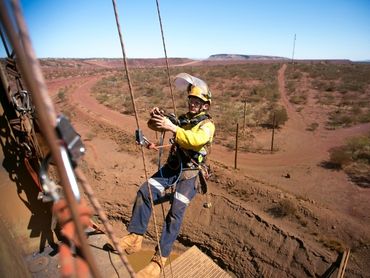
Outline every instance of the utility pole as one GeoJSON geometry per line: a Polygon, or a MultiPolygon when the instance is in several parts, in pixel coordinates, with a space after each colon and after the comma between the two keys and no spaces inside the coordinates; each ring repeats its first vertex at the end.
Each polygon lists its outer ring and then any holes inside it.
{"type": "Polygon", "coordinates": [[[292,63],[294,66],[294,61],[295,47],[296,38],[296,34],[294,34],[293,46],[292,57],[292,63]]]}
{"type": "Polygon", "coordinates": [[[237,169],[237,161],[238,145],[238,139],[239,127],[239,123],[237,123],[236,128],[236,133],[235,146],[235,150],[234,165],[234,169],[237,169]]]}
{"type": "Polygon", "coordinates": [[[272,155],[273,152],[274,144],[274,136],[275,130],[276,120],[276,116],[275,111],[273,115],[272,130],[272,136],[271,143],[271,147],[270,151],[272,155]]]}
{"type": "Polygon", "coordinates": [[[245,134],[246,120],[246,108],[247,100],[244,100],[244,105],[243,120],[243,135],[245,134]]]}

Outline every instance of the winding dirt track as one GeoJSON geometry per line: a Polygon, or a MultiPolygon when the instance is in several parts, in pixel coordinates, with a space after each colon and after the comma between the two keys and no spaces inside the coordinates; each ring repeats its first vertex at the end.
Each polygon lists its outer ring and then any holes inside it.
{"type": "MultiPolygon", "coordinates": [[[[305,130],[306,126],[303,116],[296,112],[288,99],[285,87],[285,81],[284,76],[286,67],[285,63],[280,69],[278,73],[279,88],[282,104],[286,107],[289,119],[282,130],[276,134],[276,141],[280,141],[283,146],[283,151],[267,156],[262,154],[248,153],[242,153],[238,154],[238,164],[240,169],[249,169],[257,167],[273,167],[290,166],[305,162],[318,162],[327,159],[327,152],[330,148],[341,144],[349,137],[364,133],[370,129],[370,124],[365,124],[343,129],[331,131],[326,131],[324,137],[305,130]],[[283,143],[288,140],[290,143],[283,143]]],[[[135,119],[133,116],[124,115],[116,111],[114,111],[99,103],[90,93],[92,86],[99,80],[98,77],[88,77],[81,80],[78,87],[71,95],[72,104],[76,106],[79,110],[97,121],[114,126],[129,133],[133,134],[137,127],[135,119]]],[[[233,165],[234,161],[234,153],[221,145],[215,145],[212,150],[212,159],[216,160],[227,165],[233,165]]],[[[146,119],[139,119],[140,128],[144,130],[145,134],[153,133],[146,127],[146,119]]]]}

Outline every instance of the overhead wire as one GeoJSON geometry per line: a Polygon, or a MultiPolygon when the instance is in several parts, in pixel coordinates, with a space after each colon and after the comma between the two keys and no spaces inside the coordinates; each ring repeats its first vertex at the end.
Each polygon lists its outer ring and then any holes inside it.
{"type": "MultiPolygon", "coordinates": [[[[177,114],[175,101],[174,96],[171,79],[170,75],[170,71],[168,59],[166,46],[164,33],[163,28],[162,20],[160,10],[159,0],[156,0],[156,5],[161,34],[163,48],[165,57],[167,74],[169,89],[170,87],[170,92],[173,106],[173,110],[175,115],[177,118],[177,114]]],[[[161,161],[162,149],[159,150],[158,159],[158,167],[161,172],[161,164],[160,166],[161,161]]],[[[173,276],[173,272],[171,258],[169,258],[169,262],[171,274],[172,278],[173,276]]],[[[162,132],[161,136],[160,145],[160,146],[164,144],[163,143],[165,132],[162,132]]],[[[165,220],[165,216],[163,203],[161,203],[162,214],[163,216],[164,222],[165,220]]],[[[177,180],[180,178],[181,173],[181,169],[180,172],[179,176],[177,180]]],[[[174,184],[178,183],[176,181],[174,184]]]]}
{"type": "Polygon", "coordinates": [[[128,261],[126,256],[123,253],[123,251],[119,244],[117,239],[114,234],[112,226],[109,224],[107,215],[106,215],[94,193],[90,185],[80,169],[76,169],[76,175],[80,182],[90,202],[94,208],[102,222],[108,237],[111,239],[115,249],[118,253],[119,256],[122,263],[126,268],[129,273],[130,277],[135,277],[135,273],[128,261]]]}
{"type": "Polygon", "coordinates": [[[163,28],[161,16],[160,11],[159,0],[156,0],[156,4],[158,17],[160,26],[162,41],[165,57],[167,72],[168,81],[171,95],[174,112],[175,116],[177,116],[175,101],[173,92],[171,79],[170,76],[170,72],[167,54],[166,45],[165,41],[163,28]]]}
{"type": "MultiPolygon", "coordinates": [[[[113,7],[115,16],[118,33],[122,52],[126,75],[127,81],[128,83],[131,100],[133,107],[134,112],[136,121],[137,129],[140,130],[140,126],[137,109],[136,108],[134,93],[131,81],[130,76],[125,49],[123,38],[120,26],[118,13],[117,8],[116,0],[112,0],[113,7]]],[[[154,207],[153,196],[150,186],[149,182],[147,182],[150,199],[152,211],[152,216],[154,223],[156,238],[157,244],[159,247],[159,235],[154,207]]],[[[145,176],[146,181],[148,181],[148,176],[147,171],[146,160],[144,150],[144,146],[140,145],[142,157],[145,176]]],[[[162,257],[161,248],[158,248],[160,257],[162,257]]]]}

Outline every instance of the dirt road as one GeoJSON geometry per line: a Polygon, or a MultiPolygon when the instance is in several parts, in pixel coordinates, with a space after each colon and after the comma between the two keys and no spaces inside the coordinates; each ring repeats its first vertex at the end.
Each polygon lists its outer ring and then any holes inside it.
{"type": "MultiPolygon", "coordinates": [[[[339,238],[361,238],[370,225],[369,206],[370,191],[362,189],[351,183],[344,173],[328,170],[318,166],[322,161],[328,159],[328,150],[332,147],[343,143],[346,138],[369,131],[369,124],[341,130],[313,132],[306,131],[307,120],[303,114],[297,112],[289,102],[284,83],[285,65],[278,72],[279,87],[282,104],[286,107],[289,119],[282,129],[277,132],[275,137],[280,150],[272,154],[239,153],[238,158],[238,170],[234,170],[234,153],[219,144],[213,147],[211,160],[217,167],[216,180],[212,186],[212,196],[214,205],[211,210],[200,210],[202,199],[197,198],[187,213],[191,219],[187,218],[178,240],[184,244],[191,238],[191,242],[214,252],[214,257],[223,259],[218,263],[227,265],[237,273],[254,275],[261,272],[267,275],[278,270],[281,275],[300,275],[305,268],[312,275],[324,272],[325,263],[316,257],[315,252],[320,253],[324,261],[333,259],[332,255],[327,254],[311,241],[312,234],[318,229],[324,234],[333,234],[339,238]],[[279,223],[264,212],[281,198],[287,198],[300,207],[308,221],[300,222],[295,226],[285,221],[279,223]],[[307,258],[311,262],[295,261],[295,253],[307,258]],[[282,245],[264,247],[264,242],[278,242],[282,245]],[[285,248],[289,254],[275,255],[285,248]],[[295,236],[303,231],[311,236],[295,236]],[[234,236],[230,237],[231,222],[234,236]],[[229,265],[231,261],[241,265],[229,265]],[[245,255],[245,249],[252,253],[245,255]],[[212,230],[203,229],[212,226],[212,230]],[[300,243],[304,237],[306,243],[300,243]],[[290,178],[285,177],[288,172],[290,178]]],[[[89,166],[87,170],[99,196],[113,219],[120,219],[116,224],[117,231],[122,231],[130,213],[131,207],[137,188],[144,179],[141,160],[138,153],[129,153],[122,151],[110,138],[121,131],[132,135],[133,141],[136,124],[134,117],[125,115],[101,105],[90,94],[91,88],[98,81],[98,76],[67,80],[65,84],[74,86],[69,92],[69,104],[75,110],[74,125],[84,138],[93,133],[92,139],[86,140],[88,151],[86,159],[89,166]]],[[[146,119],[140,119],[139,123],[148,138],[155,138],[154,132],[149,131],[146,126],[146,119]]],[[[56,82],[51,90],[53,95],[64,84],[56,82]]]]}

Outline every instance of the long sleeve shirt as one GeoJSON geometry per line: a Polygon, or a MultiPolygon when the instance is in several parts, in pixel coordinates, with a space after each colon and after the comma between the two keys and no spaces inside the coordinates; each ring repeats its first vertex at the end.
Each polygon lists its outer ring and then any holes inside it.
{"type": "MultiPolygon", "coordinates": [[[[206,118],[200,122],[195,125],[188,123],[184,125],[177,129],[175,138],[175,142],[182,148],[186,150],[191,150],[200,153],[204,156],[208,153],[205,146],[212,143],[215,131],[215,125],[210,119],[206,118]]],[[[206,114],[203,112],[192,118],[199,117],[206,114]]]]}

